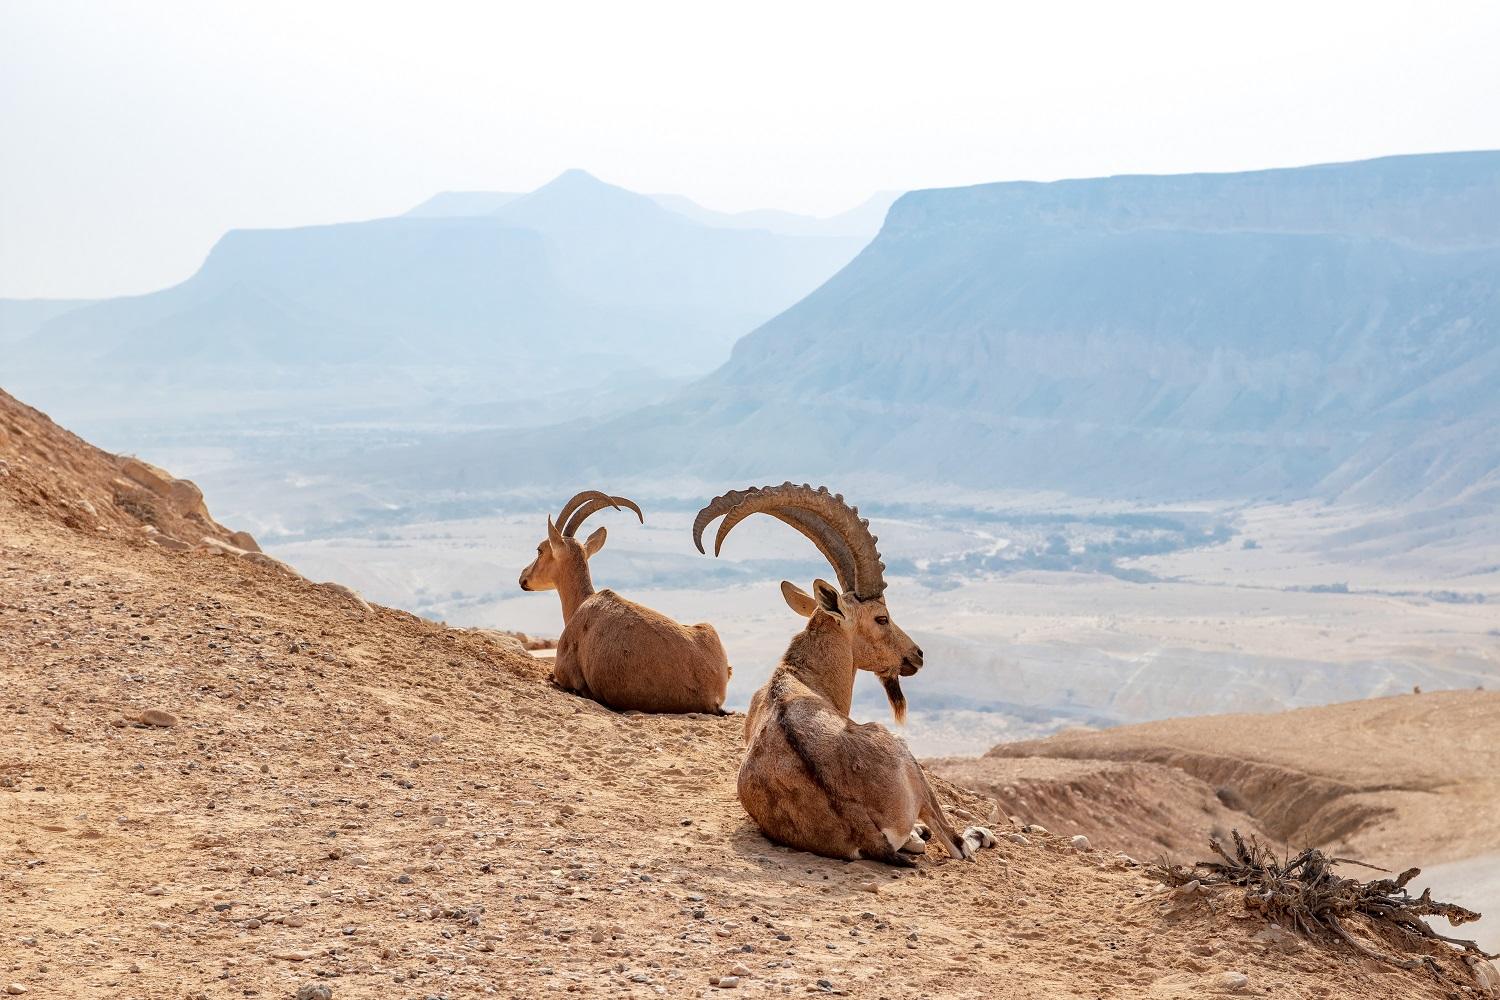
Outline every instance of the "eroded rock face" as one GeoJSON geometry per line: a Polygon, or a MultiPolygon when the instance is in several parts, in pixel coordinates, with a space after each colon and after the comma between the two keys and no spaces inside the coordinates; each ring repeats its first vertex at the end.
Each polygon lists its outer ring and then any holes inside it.
{"type": "Polygon", "coordinates": [[[175,511],[185,517],[196,516],[205,520],[210,518],[201,490],[191,481],[175,478],[160,468],[136,458],[128,458],[123,461],[122,471],[125,477],[171,504],[175,511]]]}
{"type": "Polygon", "coordinates": [[[259,552],[259,547],[249,533],[229,530],[212,519],[199,487],[139,458],[112,454],[98,449],[53,423],[49,418],[0,391],[0,492],[22,506],[35,509],[74,530],[107,533],[118,529],[146,535],[147,540],[169,550],[184,551],[208,537],[242,551],[259,552]]]}

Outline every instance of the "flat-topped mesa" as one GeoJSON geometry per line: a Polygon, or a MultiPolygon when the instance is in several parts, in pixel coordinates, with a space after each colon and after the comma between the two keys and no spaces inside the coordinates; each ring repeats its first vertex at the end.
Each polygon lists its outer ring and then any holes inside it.
{"type": "Polygon", "coordinates": [[[898,721],[906,710],[899,678],[917,673],[923,662],[922,651],[891,619],[884,596],[883,566],[867,521],[824,487],[788,484],[730,492],[713,500],[695,518],[694,539],[702,552],[702,532],[714,518],[725,518],[716,538],[716,555],[729,531],[751,514],[764,513],[790,525],[814,542],[838,573],[842,591],[821,579],[814,581],[811,595],[786,580],[780,586],[789,607],[809,621],[791,643],[766,685],[753,696],[746,722],[747,751],[738,776],[738,795],[743,806],[770,840],[825,856],[848,860],[871,859],[905,867],[915,864],[911,856],[925,851],[925,840],[916,831],[920,818],[954,858],[972,858],[978,846],[994,841],[986,831],[976,829],[962,837],[953,830],[923,772],[904,743],[878,723],[856,724],[849,717],[856,668],[870,670],[881,678],[898,721]]]}
{"type": "Polygon", "coordinates": [[[588,517],[605,508],[630,509],[644,523],[639,506],[627,499],[588,489],[568,500],[555,520],[547,517],[547,537],[538,545],[536,558],[522,571],[518,584],[523,591],[557,590],[562,606],[564,629],[559,638],[552,679],[558,686],[619,710],[721,714],[731,669],[716,630],[707,623],[685,626],[653,610],[626,599],[609,589],[595,591],[587,561],[604,546],[607,534],[602,526],[580,543],[575,536],[588,517]]]}

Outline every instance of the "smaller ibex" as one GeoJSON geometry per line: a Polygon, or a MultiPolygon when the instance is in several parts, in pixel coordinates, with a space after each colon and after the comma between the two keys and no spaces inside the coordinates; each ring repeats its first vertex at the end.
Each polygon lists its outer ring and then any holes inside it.
{"type": "Polygon", "coordinates": [[[923,662],[922,650],[891,620],[884,596],[883,566],[867,523],[825,487],[786,485],[733,491],[713,500],[695,519],[694,539],[701,553],[703,528],[723,515],[715,543],[716,556],[731,528],[758,511],[780,519],[809,538],[836,569],[843,592],[820,579],[814,582],[812,596],[787,581],[780,584],[787,603],[809,622],[791,643],[766,685],[753,697],[747,719],[747,751],[738,776],[738,795],[745,809],[771,841],[841,860],[871,859],[908,867],[926,845],[914,831],[920,817],[954,858],[972,858],[977,846],[994,841],[978,827],[961,837],[952,829],[932,788],[905,744],[878,723],[856,724],[849,717],[856,669],[869,669],[880,678],[898,721],[904,718],[905,704],[899,678],[917,672],[923,662]]]}
{"type": "Polygon", "coordinates": [[[604,546],[607,531],[601,526],[581,544],[574,536],[587,517],[604,508],[628,508],[644,521],[639,507],[631,500],[586,490],[567,501],[557,519],[547,518],[547,537],[538,545],[536,559],[522,572],[518,583],[523,591],[558,590],[565,624],[558,643],[552,679],[557,685],[616,709],[660,713],[722,713],[731,668],[715,629],[709,624],[684,626],[655,611],[625,599],[609,589],[594,591],[587,561],[604,546]]]}

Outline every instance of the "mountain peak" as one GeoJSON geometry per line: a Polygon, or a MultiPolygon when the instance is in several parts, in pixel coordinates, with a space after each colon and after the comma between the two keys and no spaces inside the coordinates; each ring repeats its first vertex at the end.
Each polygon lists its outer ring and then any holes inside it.
{"type": "Polygon", "coordinates": [[[594,175],[581,168],[572,168],[565,170],[545,186],[550,186],[564,184],[590,184],[606,186],[612,186],[606,184],[594,175]]]}
{"type": "Polygon", "coordinates": [[[584,170],[575,168],[565,171],[543,186],[497,209],[492,215],[512,224],[550,229],[560,225],[568,227],[603,224],[624,227],[647,225],[677,224],[681,219],[648,197],[603,181],[584,170]]]}

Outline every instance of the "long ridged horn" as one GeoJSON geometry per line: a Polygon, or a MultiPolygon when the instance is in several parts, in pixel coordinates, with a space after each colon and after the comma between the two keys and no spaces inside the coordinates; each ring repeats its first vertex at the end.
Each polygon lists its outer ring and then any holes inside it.
{"type": "Polygon", "coordinates": [[[720,516],[725,517],[715,539],[715,555],[719,554],[724,540],[735,525],[753,513],[766,513],[788,524],[813,541],[838,574],[841,586],[863,600],[879,597],[885,588],[883,577],[884,567],[866,521],[859,518],[857,509],[845,504],[841,495],[831,494],[826,486],[813,489],[808,483],[798,486],[788,482],[781,485],[730,491],[715,499],[699,512],[693,526],[694,541],[700,552],[704,552],[702,533],[709,523],[720,516]]]}
{"type": "Polygon", "coordinates": [[[597,490],[585,490],[577,494],[565,503],[561,511],[554,520],[560,529],[566,525],[572,512],[585,501],[592,499],[609,499],[607,495],[597,490]]]}
{"type": "Polygon", "coordinates": [[[571,519],[563,530],[564,537],[573,537],[588,517],[607,506],[616,509],[626,508],[637,514],[639,520],[643,524],[644,518],[639,506],[627,498],[616,496],[601,495],[599,497],[588,500],[574,512],[571,519]]]}

